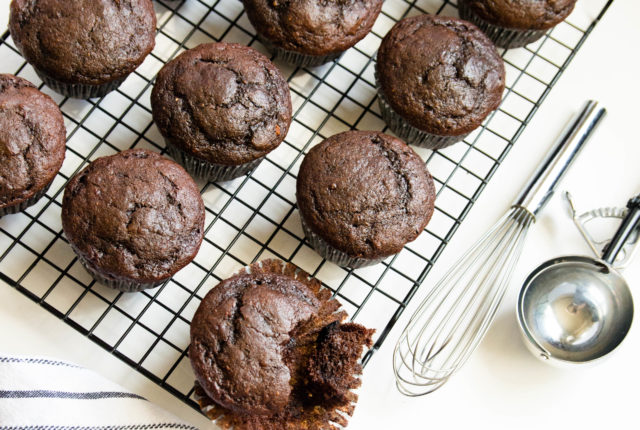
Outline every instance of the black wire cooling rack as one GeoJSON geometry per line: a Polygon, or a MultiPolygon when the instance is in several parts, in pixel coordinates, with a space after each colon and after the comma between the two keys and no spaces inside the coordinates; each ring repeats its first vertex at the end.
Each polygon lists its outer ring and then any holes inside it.
{"type": "Polygon", "coordinates": [[[484,124],[461,143],[437,152],[417,149],[435,178],[438,194],[435,215],[425,232],[396,256],[374,267],[352,270],[337,267],[318,256],[305,241],[295,203],[295,180],[300,161],[311,146],[334,134],[349,129],[386,129],[377,106],[373,72],[375,53],[382,37],[399,18],[420,13],[457,14],[455,3],[439,0],[387,0],[372,33],[335,62],[316,68],[297,68],[275,61],[290,82],[295,115],[287,140],[250,175],[225,183],[200,183],[207,214],[205,240],[196,259],[162,287],[133,294],[122,294],[95,283],[78,262],[63,235],[60,218],[62,193],[67,180],[95,158],[137,146],[163,151],[165,145],[152,122],[149,97],[155,75],[164,64],[183,50],[211,40],[244,43],[266,52],[257,40],[240,2],[235,0],[154,1],[158,18],[157,47],[144,63],[118,90],[101,99],[83,101],[65,98],[45,87],[14,46],[7,30],[0,39],[0,72],[17,74],[34,82],[58,102],[64,114],[68,135],[66,159],[61,171],[43,200],[23,213],[0,218],[0,278],[79,331],[181,399],[193,405],[193,377],[186,352],[189,340],[189,323],[202,297],[218,282],[253,261],[273,256],[293,263],[312,274],[335,293],[353,320],[377,329],[376,344],[364,357],[365,364],[380,346],[487,183],[551,89],[612,1],[601,0],[597,11],[583,11],[582,4],[597,2],[578,2],[577,11],[537,43],[515,50],[501,51],[507,68],[507,89],[501,106],[484,124]]]}

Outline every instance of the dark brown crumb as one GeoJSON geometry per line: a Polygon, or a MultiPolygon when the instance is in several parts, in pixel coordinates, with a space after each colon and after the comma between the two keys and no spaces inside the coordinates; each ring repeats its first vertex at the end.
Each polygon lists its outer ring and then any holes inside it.
{"type": "Polygon", "coordinates": [[[308,386],[316,401],[325,404],[345,404],[348,400],[349,390],[358,387],[361,381],[353,376],[362,373],[362,367],[358,362],[364,346],[371,347],[372,343],[371,339],[374,331],[353,323],[333,324],[326,327],[320,332],[316,344],[316,348],[309,358],[306,369],[309,380],[308,386]]]}

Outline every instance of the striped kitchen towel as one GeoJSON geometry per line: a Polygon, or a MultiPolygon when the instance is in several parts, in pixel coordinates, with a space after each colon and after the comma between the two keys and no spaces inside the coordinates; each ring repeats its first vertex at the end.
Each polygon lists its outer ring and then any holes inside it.
{"type": "Polygon", "coordinates": [[[157,430],[167,429],[182,430],[199,430],[181,421],[152,403],[87,369],[65,362],[52,359],[42,358],[7,356],[0,354],[0,430],[157,430]]]}

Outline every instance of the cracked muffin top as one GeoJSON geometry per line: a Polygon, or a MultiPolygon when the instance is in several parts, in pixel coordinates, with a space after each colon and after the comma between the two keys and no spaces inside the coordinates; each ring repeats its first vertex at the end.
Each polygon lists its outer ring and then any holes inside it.
{"type": "Polygon", "coordinates": [[[312,55],[323,55],[342,52],[353,46],[370,32],[382,8],[383,0],[242,0],[249,19],[258,32],[275,45],[286,50],[312,55]]]}
{"type": "Polygon", "coordinates": [[[435,197],[434,183],[421,158],[404,142],[394,137],[377,132],[367,131],[349,131],[331,137],[311,149],[302,162],[297,179],[297,201],[301,216],[309,228],[334,247],[350,256],[372,259],[389,256],[398,253],[405,244],[416,239],[423,230],[433,214],[435,197]]]}
{"type": "Polygon", "coordinates": [[[75,251],[100,273],[111,278],[148,283],[166,280],[191,261],[197,252],[203,238],[205,210],[197,185],[181,166],[157,153],[140,149],[133,149],[111,156],[98,158],[69,181],[65,190],[62,207],[62,222],[64,233],[75,251]]]}
{"type": "Polygon", "coordinates": [[[191,155],[209,162],[224,165],[238,165],[258,159],[273,150],[284,140],[289,128],[292,110],[288,84],[280,72],[265,56],[253,49],[239,44],[219,43],[209,43],[200,45],[183,53],[163,67],[158,75],[151,99],[154,120],[163,136],[172,144],[191,155]]]}
{"type": "Polygon", "coordinates": [[[411,125],[423,131],[438,135],[456,136],[468,133],[477,128],[488,115],[500,105],[505,83],[505,68],[502,60],[492,43],[483,32],[471,23],[455,18],[430,15],[421,15],[401,20],[395,25],[382,41],[377,57],[376,72],[381,94],[398,114],[411,125]]]}
{"type": "Polygon", "coordinates": [[[49,184],[54,178],[63,163],[65,152],[66,131],[62,114],[56,103],[47,95],[41,92],[29,81],[12,75],[0,74],[0,209],[18,204],[30,198],[49,184]]]}
{"type": "Polygon", "coordinates": [[[124,78],[139,66],[154,47],[156,18],[151,0],[12,0],[9,25],[13,39],[27,61],[44,74],[59,81],[75,84],[99,85],[124,78]]]}
{"type": "Polygon", "coordinates": [[[192,320],[189,356],[197,380],[196,397],[206,413],[214,419],[223,418],[217,422],[222,428],[247,429],[322,429],[337,428],[329,423],[346,425],[346,417],[352,414],[357,395],[351,391],[360,385],[361,367],[358,362],[365,346],[371,346],[373,331],[355,323],[343,323],[347,315],[328,290],[321,287],[321,283],[293,265],[277,260],[264,260],[250,266],[211,289],[201,302],[192,320]]]}
{"type": "Polygon", "coordinates": [[[487,22],[507,28],[529,30],[527,29],[544,30],[552,27],[564,20],[572,11],[577,1],[575,0],[459,0],[464,3],[483,19],[487,22]]]}

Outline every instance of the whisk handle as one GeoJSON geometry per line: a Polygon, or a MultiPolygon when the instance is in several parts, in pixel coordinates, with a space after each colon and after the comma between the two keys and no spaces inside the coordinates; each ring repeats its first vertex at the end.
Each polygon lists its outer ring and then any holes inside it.
{"type": "Polygon", "coordinates": [[[586,102],[580,113],[573,118],[559,137],[556,143],[544,159],[531,179],[523,189],[513,205],[528,210],[535,218],[553,195],[561,181],[581,150],[588,141],[605,116],[606,110],[598,106],[596,101],[591,100],[586,102]]]}

